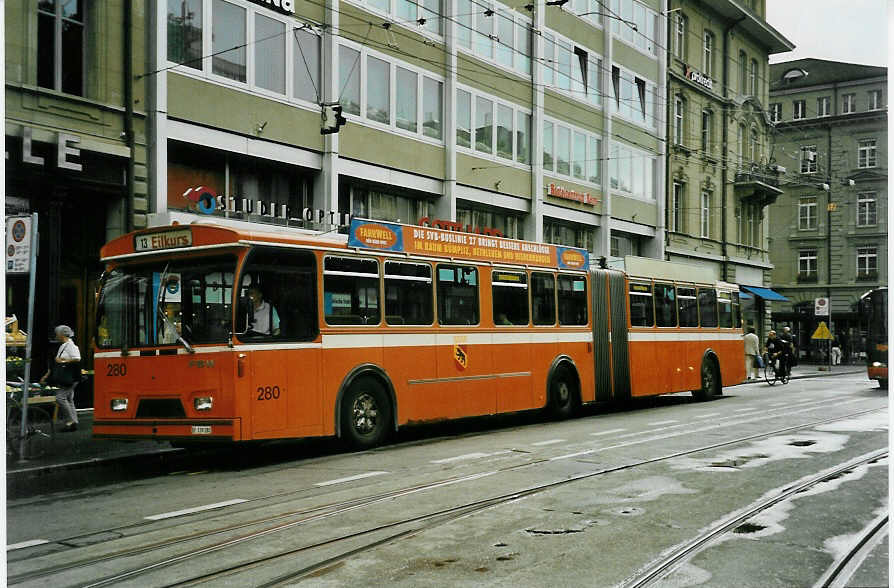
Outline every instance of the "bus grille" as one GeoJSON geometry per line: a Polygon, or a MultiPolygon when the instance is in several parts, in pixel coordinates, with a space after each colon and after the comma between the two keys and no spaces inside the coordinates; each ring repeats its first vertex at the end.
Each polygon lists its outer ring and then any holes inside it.
{"type": "Polygon", "coordinates": [[[138,406],[136,418],[184,418],[186,415],[180,399],[174,398],[168,399],[142,399],[138,406]]]}

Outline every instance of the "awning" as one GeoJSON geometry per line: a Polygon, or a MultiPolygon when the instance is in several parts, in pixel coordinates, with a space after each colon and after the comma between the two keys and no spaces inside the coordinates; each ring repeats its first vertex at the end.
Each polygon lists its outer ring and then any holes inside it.
{"type": "Polygon", "coordinates": [[[743,291],[740,291],[739,295],[741,300],[751,299],[754,297],[753,296],[743,291]]]}
{"type": "Polygon", "coordinates": [[[772,290],[773,289],[751,286],[740,285],[741,288],[748,292],[750,292],[756,296],[769,301],[789,301],[789,299],[772,290]]]}

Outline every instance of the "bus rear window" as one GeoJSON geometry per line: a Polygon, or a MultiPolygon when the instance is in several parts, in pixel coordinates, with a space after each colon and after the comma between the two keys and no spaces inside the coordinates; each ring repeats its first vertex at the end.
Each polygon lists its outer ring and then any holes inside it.
{"type": "Polygon", "coordinates": [[[378,261],[373,259],[338,257],[325,257],[324,262],[324,305],[326,323],[332,325],[377,325],[380,321],[379,296],[379,276],[378,261]]]}
{"type": "Polygon", "coordinates": [[[476,267],[453,265],[438,265],[437,295],[438,299],[438,322],[443,325],[475,325],[479,323],[478,273],[476,267]]]}
{"type": "Polygon", "coordinates": [[[390,325],[431,325],[433,321],[433,301],[432,270],[429,264],[409,263],[385,261],[385,320],[390,325]]]}
{"type": "Polygon", "coordinates": [[[653,326],[653,305],[652,288],[651,284],[643,283],[630,283],[629,287],[630,309],[630,316],[631,326],[636,326],[649,327],[653,326]]]}
{"type": "Polygon", "coordinates": [[[586,277],[580,276],[559,275],[558,280],[558,301],[559,321],[561,325],[586,325],[588,321],[587,310],[587,298],[586,277]]]}
{"type": "Polygon", "coordinates": [[[527,275],[523,272],[493,270],[492,277],[493,319],[495,325],[528,325],[529,310],[527,275]]]}

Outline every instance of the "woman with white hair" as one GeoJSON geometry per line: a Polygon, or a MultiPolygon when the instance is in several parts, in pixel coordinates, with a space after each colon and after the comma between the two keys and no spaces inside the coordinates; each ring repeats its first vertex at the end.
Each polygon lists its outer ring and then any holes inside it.
{"type": "MultiPolygon", "coordinates": [[[[79,364],[81,360],[80,351],[72,339],[74,334],[71,328],[65,325],[60,325],[55,328],[56,339],[61,342],[54,361],[58,364],[79,364]]],[[[78,418],[73,400],[74,396],[74,388],[79,379],[75,377],[73,382],[67,386],[60,387],[56,394],[56,401],[61,406],[66,417],[66,425],[60,431],[69,432],[77,430],[78,418]]],[[[50,375],[52,370],[48,370],[39,381],[43,384],[50,375]]]]}

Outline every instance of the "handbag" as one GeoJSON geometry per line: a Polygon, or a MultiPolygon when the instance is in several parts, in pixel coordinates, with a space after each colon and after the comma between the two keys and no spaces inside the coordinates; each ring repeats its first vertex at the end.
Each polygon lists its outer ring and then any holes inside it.
{"type": "Polygon", "coordinates": [[[48,379],[49,383],[53,386],[63,388],[69,387],[80,379],[80,362],[73,362],[62,364],[54,362],[51,367],[50,375],[48,379]]]}
{"type": "Polygon", "coordinates": [[[764,364],[763,359],[761,355],[755,355],[755,363],[756,367],[760,368],[764,368],[764,364]]]}

